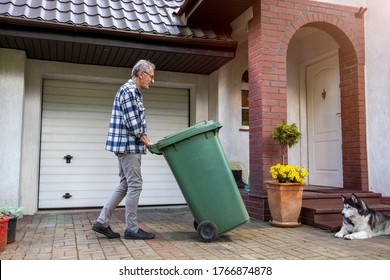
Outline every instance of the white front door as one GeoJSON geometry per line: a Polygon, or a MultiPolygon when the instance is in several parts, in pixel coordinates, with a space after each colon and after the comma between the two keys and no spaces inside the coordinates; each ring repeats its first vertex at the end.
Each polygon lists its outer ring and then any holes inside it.
{"type": "Polygon", "coordinates": [[[306,75],[307,81],[308,131],[308,147],[309,173],[308,184],[313,185],[339,187],[343,187],[342,152],[341,113],[340,97],[339,80],[339,67],[338,56],[336,55],[311,65],[307,67],[306,75]]]}

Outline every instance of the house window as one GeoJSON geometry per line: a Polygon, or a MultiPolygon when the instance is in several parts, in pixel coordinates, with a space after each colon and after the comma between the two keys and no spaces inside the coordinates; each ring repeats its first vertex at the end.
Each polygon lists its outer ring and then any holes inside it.
{"type": "Polygon", "coordinates": [[[241,84],[241,124],[243,128],[248,128],[249,126],[249,102],[248,97],[249,93],[248,78],[248,71],[246,70],[243,75],[242,77],[241,84]]]}

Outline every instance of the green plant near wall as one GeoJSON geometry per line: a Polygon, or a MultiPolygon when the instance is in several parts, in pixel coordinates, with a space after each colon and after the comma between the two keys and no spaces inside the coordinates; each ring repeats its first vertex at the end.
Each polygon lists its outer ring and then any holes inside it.
{"type": "Polygon", "coordinates": [[[275,126],[272,133],[272,137],[277,143],[281,145],[281,161],[283,165],[285,164],[285,160],[287,153],[287,149],[290,148],[295,145],[299,142],[302,136],[302,135],[299,131],[295,123],[291,124],[287,124],[287,122],[286,121],[282,121],[282,123],[275,126]]]}

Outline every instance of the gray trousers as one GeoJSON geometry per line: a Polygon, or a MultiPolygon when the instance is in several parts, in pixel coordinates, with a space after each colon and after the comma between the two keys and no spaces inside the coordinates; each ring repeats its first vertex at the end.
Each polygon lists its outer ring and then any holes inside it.
{"type": "Polygon", "coordinates": [[[141,154],[118,154],[118,158],[120,182],[116,189],[111,195],[101,211],[98,220],[96,221],[107,227],[113,212],[120,202],[125,198],[125,219],[126,229],[136,232],[138,231],[137,208],[138,208],[139,198],[142,189],[141,162],[141,154]]]}

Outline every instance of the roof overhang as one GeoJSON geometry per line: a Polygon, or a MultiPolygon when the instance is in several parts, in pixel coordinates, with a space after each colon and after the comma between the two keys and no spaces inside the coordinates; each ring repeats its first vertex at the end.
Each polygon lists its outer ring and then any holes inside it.
{"type": "Polygon", "coordinates": [[[155,63],[158,70],[202,74],[210,74],[234,58],[237,43],[214,43],[210,40],[200,39],[179,38],[171,36],[153,36],[142,34],[117,34],[121,32],[100,32],[100,30],[84,32],[77,28],[73,30],[55,30],[46,28],[28,27],[18,25],[0,24],[0,48],[7,48],[24,50],[28,59],[35,59],[75,63],[125,67],[130,68],[141,58],[150,60],[155,63]]]}
{"type": "MultiPolygon", "coordinates": [[[[178,36],[104,28],[55,22],[50,22],[20,17],[0,16],[0,48],[5,48],[25,50],[27,58],[43,60],[130,68],[140,59],[147,59],[156,64],[157,70],[201,74],[209,74],[215,71],[233,59],[237,46],[237,42],[230,38],[222,39],[203,38],[190,36],[178,36]]],[[[229,4],[233,5],[229,13],[229,19],[239,16],[245,5],[247,9],[254,0],[228,0],[229,4]],[[241,3],[241,9],[235,11],[235,15],[231,10],[235,7],[233,3],[241,3]]],[[[222,0],[200,1],[202,5],[198,5],[199,10],[192,10],[192,20],[200,16],[210,8],[210,3],[227,3],[222,0]]],[[[226,28],[225,19],[219,22],[217,28],[226,28]]],[[[224,14],[219,12],[213,16],[217,19],[224,14]]],[[[199,21],[194,20],[195,27],[199,21]]],[[[210,22],[204,22],[209,26],[210,22]]],[[[222,10],[226,12],[225,6],[222,10]]]]}

